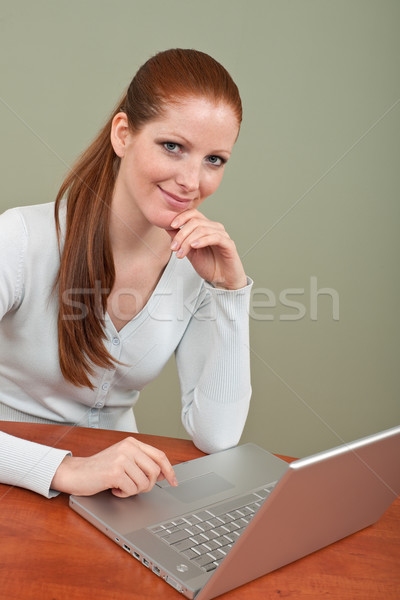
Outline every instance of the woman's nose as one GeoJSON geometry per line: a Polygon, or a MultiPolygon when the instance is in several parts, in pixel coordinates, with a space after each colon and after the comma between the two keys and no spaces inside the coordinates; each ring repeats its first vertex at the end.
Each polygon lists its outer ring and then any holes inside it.
{"type": "Polygon", "coordinates": [[[176,175],[176,183],[186,191],[195,191],[199,189],[200,183],[200,178],[201,166],[194,162],[185,162],[185,164],[180,165],[180,169],[176,175]]]}

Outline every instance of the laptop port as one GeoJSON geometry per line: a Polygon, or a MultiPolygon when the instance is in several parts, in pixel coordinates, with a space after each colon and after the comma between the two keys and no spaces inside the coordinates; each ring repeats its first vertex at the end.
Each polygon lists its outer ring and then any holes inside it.
{"type": "Polygon", "coordinates": [[[123,544],[123,548],[128,552],[130,553],[131,550],[129,546],[125,544],[123,544]]]}
{"type": "Polygon", "coordinates": [[[145,558],[143,557],[142,559],[142,563],[147,567],[148,567],[149,569],[150,565],[149,561],[145,558]]]}
{"type": "Polygon", "coordinates": [[[140,554],[138,552],[134,551],[133,552],[133,556],[138,560],[140,560],[140,554]]]}
{"type": "Polygon", "coordinates": [[[168,574],[165,580],[166,580],[167,583],[173,587],[175,589],[180,592],[182,591],[182,588],[180,584],[171,577],[168,574]]]}
{"type": "Polygon", "coordinates": [[[156,575],[160,576],[160,569],[156,566],[154,564],[152,571],[153,569],[153,571],[156,575]]]}

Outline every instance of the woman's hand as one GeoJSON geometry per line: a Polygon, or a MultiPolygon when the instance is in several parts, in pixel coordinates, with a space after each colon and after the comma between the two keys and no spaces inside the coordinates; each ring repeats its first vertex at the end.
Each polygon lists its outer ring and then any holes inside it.
{"type": "Polygon", "coordinates": [[[211,221],[196,209],[190,209],[179,214],[171,223],[171,228],[168,232],[172,239],[171,250],[175,251],[178,258],[187,257],[199,275],[204,279],[217,287],[228,289],[238,289],[247,286],[247,278],[234,243],[225,230],[222,224],[211,221]]]}
{"type": "Polygon", "coordinates": [[[174,471],[165,453],[132,437],[128,437],[122,441],[92,456],[86,458],[66,456],[55,473],[52,483],[51,488],[58,491],[84,496],[92,495],[103,490],[110,489],[115,496],[126,497],[151,490],[157,481],[165,478],[173,486],[177,485],[174,471]]]}

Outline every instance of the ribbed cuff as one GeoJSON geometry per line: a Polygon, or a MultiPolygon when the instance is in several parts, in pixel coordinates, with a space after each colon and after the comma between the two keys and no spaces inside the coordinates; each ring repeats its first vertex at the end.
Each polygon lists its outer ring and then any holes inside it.
{"type": "Polygon", "coordinates": [[[32,442],[1,432],[0,433],[0,481],[5,484],[22,487],[38,493],[48,498],[56,496],[59,492],[50,489],[51,482],[58,467],[66,455],[71,455],[70,451],[55,448],[32,442]]]}

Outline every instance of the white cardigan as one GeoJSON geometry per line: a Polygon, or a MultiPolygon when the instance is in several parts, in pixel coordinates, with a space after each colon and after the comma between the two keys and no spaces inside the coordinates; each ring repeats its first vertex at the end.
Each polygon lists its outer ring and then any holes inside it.
{"type": "MultiPolygon", "coordinates": [[[[251,392],[250,385],[248,311],[251,283],[239,290],[218,290],[198,276],[187,259],[181,260],[172,255],[155,290],[143,310],[117,333],[107,314],[105,320],[106,346],[110,354],[126,366],[117,365],[114,369],[96,369],[93,380],[94,390],[73,386],[62,377],[58,359],[57,318],[57,299],[51,292],[59,266],[59,257],[54,218],[54,203],[10,209],[0,217],[0,420],[7,420],[67,424],[137,432],[133,409],[141,389],[158,375],[171,355],[175,352],[182,394],[182,421],[186,430],[200,450],[210,453],[238,444],[247,416],[251,392]]],[[[51,449],[0,433],[0,481],[34,490],[47,496],[53,494],[49,488],[56,469],[68,451],[51,449]]],[[[74,301],[72,295],[65,300],[74,301]]]]}

